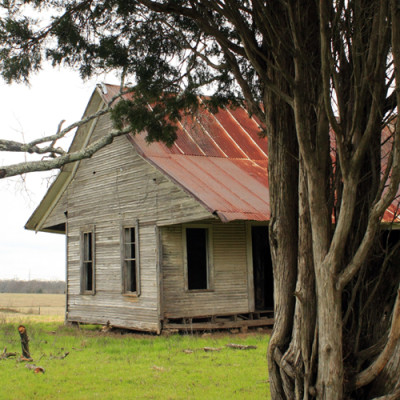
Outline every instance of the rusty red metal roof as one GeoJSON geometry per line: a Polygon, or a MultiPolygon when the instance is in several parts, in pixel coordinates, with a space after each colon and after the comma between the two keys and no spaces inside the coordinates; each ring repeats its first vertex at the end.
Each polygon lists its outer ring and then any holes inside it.
{"type": "MultiPolygon", "coordinates": [[[[222,221],[245,220],[268,221],[270,216],[268,173],[268,152],[267,139],[259,136],[262,127],[256,119],[250,117],[243,107],[221,109],[215,114],[203,108],[191,116],[183,116],[177,127],[177,141],[169,148],[161,143],[147,144],[144,133],[129,136],[131,141],[141,155],[199,201],[212,213],[218,216],[222,221]]],[[[400,224],[399,203],[396,199],[388,208],[383,217],[383,222],[387,223],[396,222],[400,224]]],[[[101,94],[106,103],[119,93],[120,86],[106,85],[101,94]]],[[[386,142],[382,149],[383,153],[390,151],[391,142],[387,139],[388,133],[383,132],[383,138],[386,142]]],[[[331,133],[332,157],[335,158],[335,148],[334,137],[331,133]]],[[[388,157],[383,154],[382,161],[384,170],[388,157]]],[[[397,197],[400,198],[400,190],[397,197]]]]}
{"type": "MultiPolygon", "coordinates": [[[[225,222],[236,220],[246,220],[267,221],[270,217],[268,175],[267,139],[259,137],[260,127],[256,121],[248,116],[244,108],[224,109],[214,114],[202,107],[194,115],[184,116],[177,126],[177,141],[169,148],[161,143],[148,144],[145,139],[145,133],[130,135],[130,140],[142,156],[195,198],[212,213],[225,222]]],[[[109,102],[119,91],[119,86],[107,85],[102,94],[105,101],[109,102]]]]}
{"type": "MultiPolygon", "coordinates": [[[[392,151],[393,143],[393,133],[395,129],[395,121],[393,120],[386,125],[382,132],[381,141],[382,139],[381,148],[381,174],[383,175],[386,171],[390,155],[392,151]]],[[[390,206],[386,210],[382,219],[383,223],[400,223],[400,187],[398,189],[396,197],[390,206]]],[[[384,194],[387,190],[387,186],[384,187],[384,194]]]]}

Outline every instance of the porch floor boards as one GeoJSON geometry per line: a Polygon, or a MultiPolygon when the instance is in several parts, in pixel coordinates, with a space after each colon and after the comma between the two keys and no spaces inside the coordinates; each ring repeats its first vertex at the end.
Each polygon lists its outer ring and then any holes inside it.
{"type": "Polygon", "coordinates": [[[263,310],[249,313],[214,315],[192,317],[170,318],[164,318],[163,330],[180,330],[184,331],[207,330],[228,329],[248,327],[271,327],[274,323],[273,310],[263,310]]]}

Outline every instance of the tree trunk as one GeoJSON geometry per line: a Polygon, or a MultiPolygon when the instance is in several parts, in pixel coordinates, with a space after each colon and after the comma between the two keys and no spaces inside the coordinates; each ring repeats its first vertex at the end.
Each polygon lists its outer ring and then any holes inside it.
{"type": "Polygon", "coordinates": [[[26,328],[22,325],[21,324],[18,328],[18,331],[20,335],[21,340],[22,356],[25,359],[30,360],[32,359],[29,350],[29,339],[28,337],[26,328]]]}
{"type": "Polygon", "coordinates": [[[273,399],[285,399],[292,389],[291,378],[287,375],[292,373],[282,368],[281,356],[287,350],[292,332],[293,318],[295,299],[293,295],[296,283],[297,265],[297,243],[298,239],[297,230],[298,166],[297,162],[298,152],[292,111],[286,104],[282,104],[272,93],[267,99],[269,117],[267,122],[269,145],[269,173],[270,201],[271,215],[269,231],[271,255],[273,264],[274,288],[274,301],[275,323],[268,350],[268,361],[271,395],[273,399]],[[287,118],[277,118],[281,109],[285,109],[287,118]]]}
{"type": "Polygon", "coordinates": [[[318,346],[318,378],[316,387],[317,399],[338,400],[343,399],[343,378],[342,333],[341,293],[336,290],[335,285],[335,281],[332,276],[330,267],[324,263],[318,264],[317,262],[315,267],[316,273],[317,300],[318,346]]]}
{"type": "Polygon", "coordinates": [[[306,178],[306,174],[302,160],[300,160],[299,187],[299,240],[298,265],[297,283],[294,294],[296,302],[293,323],[293,331],[291,341],[288,349],[284,357],[285,360],[294,366],[295,374],[293,395],[297,399],[308,399],[309,395],[310,387],[313,383],[314,376],[313,371],[314,367],[313,348],[317,340],[315,328],[316,318],[316,305],[314,267],[312,251],[312,242],[308,201],[308,192],[306,178]]]}

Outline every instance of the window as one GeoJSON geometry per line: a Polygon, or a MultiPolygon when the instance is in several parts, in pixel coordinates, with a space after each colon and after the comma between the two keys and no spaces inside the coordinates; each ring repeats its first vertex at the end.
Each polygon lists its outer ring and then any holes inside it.
{"type": "Polygon", "coordinates": [[[95,264],[94,227],[90,227],[92,228],[85,229],[81,231],[81,290],[82,294],[95,294],[95,264]]]}
{"type": "Polygon", "coordinates": [[[128,294],[133,294],[138,296],[140,294],[139,275],[139,264],[138,241],[138,222],[135,226],[123,227],[122,230],[122,277],[123,293],[128,294]]]}
{"type": "Polygon", "coordinates": [[[211,272],[211,262],[212,258],[211,251],[211,229],[208,227],[186,227],[184,230],[184,237],[186,284],[188,290],[206,290],[211,288],[212,279],[211,272]]]}

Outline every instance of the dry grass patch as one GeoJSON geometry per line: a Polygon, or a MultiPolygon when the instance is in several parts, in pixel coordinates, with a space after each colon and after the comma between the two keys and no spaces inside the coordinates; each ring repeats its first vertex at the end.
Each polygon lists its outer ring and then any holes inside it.
{"type": "Polygon", "coordinates": [[[64,320],[65,308],[65,295],[61,294],[19,294],[0,293],[0,323],[11,322],[17,323],[36,322],[61,322],[64,320]]]}

